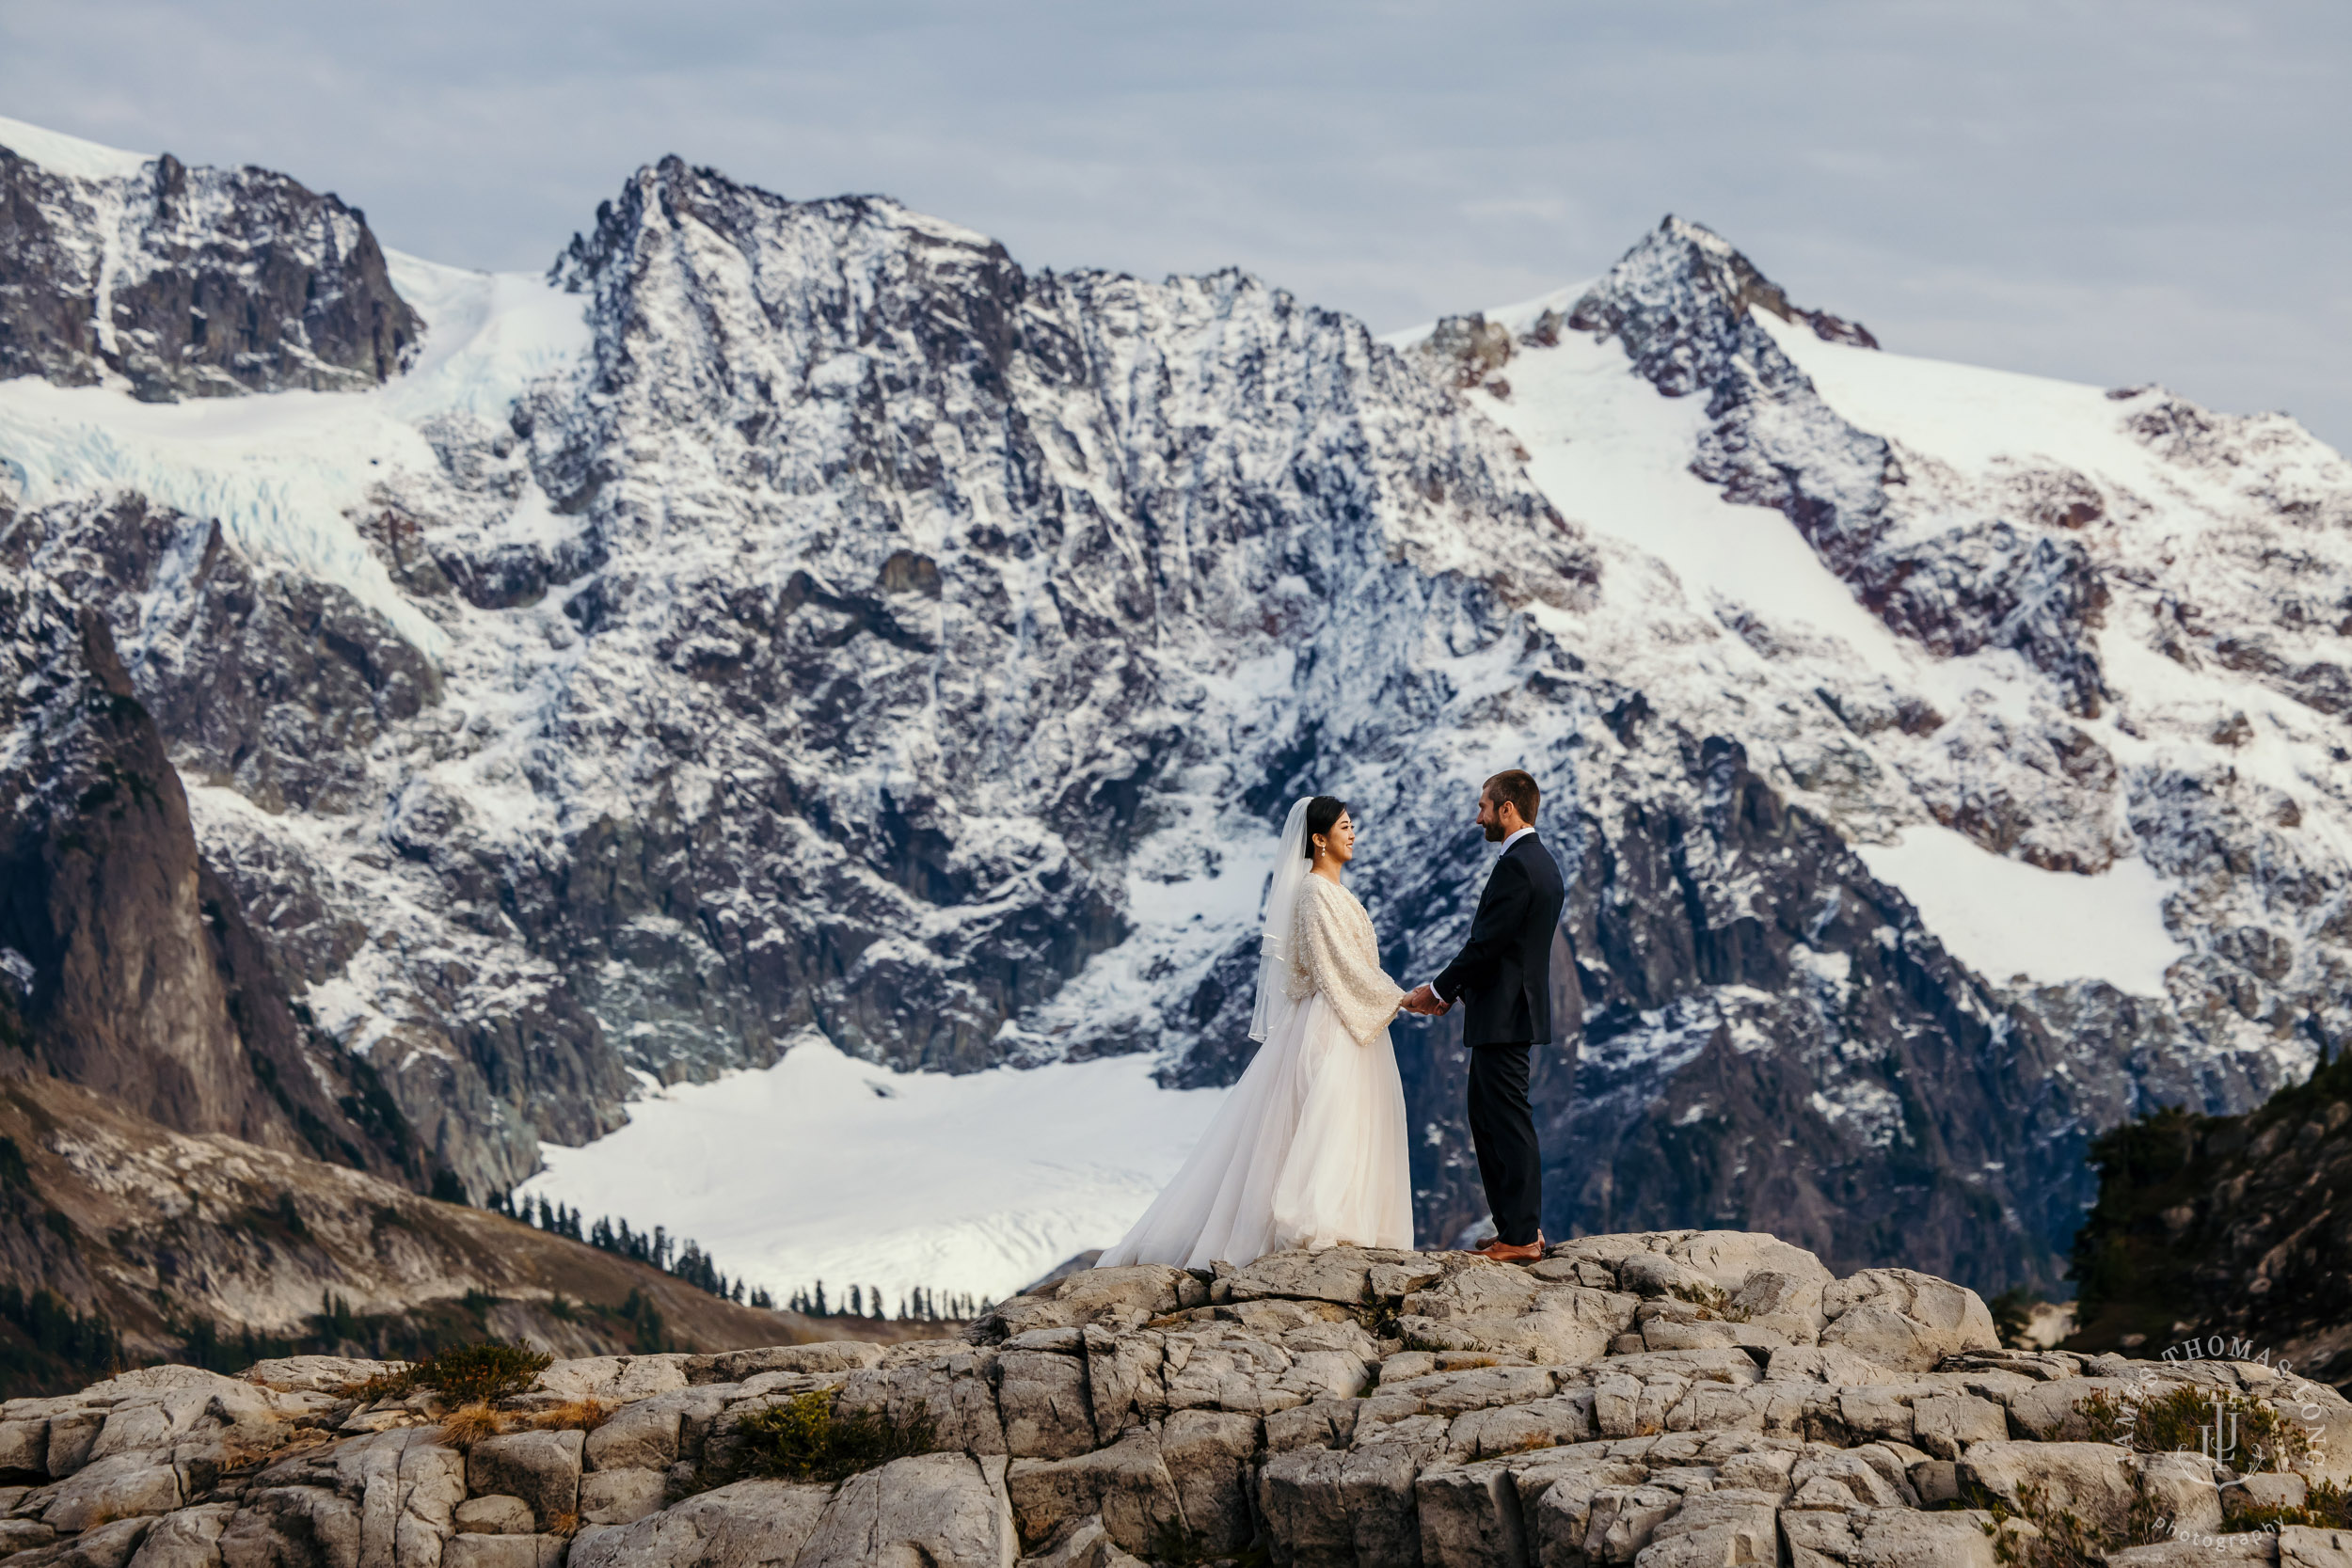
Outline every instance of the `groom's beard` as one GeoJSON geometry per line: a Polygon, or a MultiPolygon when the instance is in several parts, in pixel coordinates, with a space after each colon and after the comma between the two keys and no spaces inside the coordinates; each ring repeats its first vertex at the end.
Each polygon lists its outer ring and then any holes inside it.
{"type": "Polygon", "coordinates": [[[1506,836],[1500,823],[1490,823],[1483,826],[1485,841],[1491,843],[1501,843],[1506,836]]]}

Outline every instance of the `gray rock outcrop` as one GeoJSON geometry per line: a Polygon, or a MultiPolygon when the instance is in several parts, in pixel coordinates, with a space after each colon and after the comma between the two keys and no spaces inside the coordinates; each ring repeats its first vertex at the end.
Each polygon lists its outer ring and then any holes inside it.
{"type": "Polygon", "coordinates": [[[2225,1362],[2170,1364],[2002,1350],[1975,1294],[1929,1275],[1882,1269],[1837,1280],[1801,1249],[1751,1233],[1675,1231],[1582,1238],[1521,1269],[1471,1256],[1337,1249],[1197,1271],[1143,1266],[1076,1273],[1006,1303],[958,1339],[558,1362],[495,1417],[510,1430],[451,1448],[429,1393],[364,1406],[328,1386],[318,1358],[259,1365],[241,1380],[178,1367],[127,1374],[64,1399],[11,1402],[0,1415],[0,1454],[22,1483],[0,1492],[0,1541],[19,1565],[103,1562],[158,1568],[376,1563],[466,1568],[844,1568],[880,1562],[999,1568],[1095,1568],[1225,1560],[1409,1568],[1724,1568],[1742,1563],[1848,1568],[1993,1568],[2045,1507],[2071,1509],[2122,1564],[2171,1563],[2191,1536],[2224,1561],[2332,1565],[2344,1534],[2307,1527],[2233,1535],[2224,1488],[2282,1501],[2351,1470],[2352,1405],[2316,1386],[2290,1390],[2321,1442],[2308,1474],[2239,1475],[2201,1454],[2145,1452],[2069,1433],[2076,1402],[2190,1387],[2289,1402],[2270,1367],[2225,1362]],[[812,1396],[836,1419],[867,1413],[930,1444],[830,1483],[755,1472],[744,1420],[760,1410],[812,1396]],[[1785,1300],[1790,1280],[1813,1286],[1808,1311],[1750,1314],[1741,1299],[1785,1300]],[[2163,1527],[2182,1541],[2127,1547],[2163,1527]]]}

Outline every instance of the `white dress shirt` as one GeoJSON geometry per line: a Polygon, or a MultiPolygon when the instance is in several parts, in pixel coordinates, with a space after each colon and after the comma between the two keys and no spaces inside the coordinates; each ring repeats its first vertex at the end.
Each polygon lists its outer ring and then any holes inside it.
{"type": "MultiPolygon", "coordinates": [[[[1507,853],[1513,845],[1521,838],[1533,833],[1534,830],[1532,825],[1526,825],[1507,835],[1501,845],[1501,853],[1507,853]]],[[[1434,978],[1430,981],[1425,983],[1435,995],[1434,978]]]]}

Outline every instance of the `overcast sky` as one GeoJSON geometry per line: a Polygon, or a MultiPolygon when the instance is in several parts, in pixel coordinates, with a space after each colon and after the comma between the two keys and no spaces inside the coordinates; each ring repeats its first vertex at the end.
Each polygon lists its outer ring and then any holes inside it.
{"type": "Polygon", "coordinates": [[[2341,448],[2352,448],[2352,7],[2342,0],[1769,4],[1762,0],[1627,0],[1620,4],[1061,4],[442,0],[354,8],[278,0],[8,0],[0,8],[0,113],[136,150],[275,166],[364,208],[386,244],[453,263],[539,269],[634,166],[672,151],[796,198],[878,191],[999,237],[1029,266],[1110,266],[1152,276],[1236,263],[1384,329],[1527,296],[1599,272],[1668,210],[1721,230],[1801,302],[1861,319],[1892,349],[2118,385],[2157,380],[2224,410],[2288,409],[2341,448]]]}

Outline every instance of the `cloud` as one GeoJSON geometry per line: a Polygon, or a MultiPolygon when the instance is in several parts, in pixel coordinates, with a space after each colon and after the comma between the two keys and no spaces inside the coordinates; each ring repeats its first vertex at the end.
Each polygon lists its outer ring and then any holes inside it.
{"type": "Polygon", "coordinates": [[[2352,389],[2327,363],[2344,353],[2348,298],[2336,262],[2352,232],[2337,163],[2349,116],[2330,86],[2352,61],[2352,10],[2305,0],[2233,9],[2189,3],[1737,3],[1207,4],[1154,8],[1054,3],[696,4],[421,0],[399,7],[324,8],[285,0],[17,0],[0,12],[0,112],[122,145],[278,166],[365,207],[389,244],[473,265],[541,266],[633,167],[671,150],[796,197],[879,190],[1000,237],[1031,266],[1106,265],[1153,276],[1236,263],[1384,328],[1524,296],[1599,271],[1668,209],[1720,229],[1802,298],[1865,320],[1892,345],[2105,383],[2155,378],[2228,409],[2288,405],[2338,445],[2352,444],[2352,389]]]}

